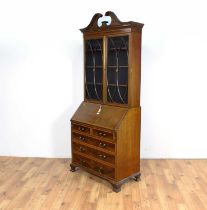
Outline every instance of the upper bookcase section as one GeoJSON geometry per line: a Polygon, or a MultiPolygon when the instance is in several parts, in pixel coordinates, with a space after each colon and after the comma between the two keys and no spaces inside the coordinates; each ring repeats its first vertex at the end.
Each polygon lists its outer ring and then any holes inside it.
{"type": "Polygon", "coordinates": [[[114,12],[109,11],[105,13],[105,16],[109,16],[111,19],[110,25],[109,22],[104,20],[102,22],[103,15],[99,13],[96,13],[91,20],[91,21],[87,27],[80,29],[82,33],[87,35],[99,33],[103,33],[103,32],[107,33],[115,31],[118,32],[118,31],[123,32],[128,32],[137,31],[141,32],[144,25],[144,24],[136,22],[131,21],[127,22],[123,22],[119,20],[115,14],[114,12]],[[100,26],[98,25],[98,21],[100,21],[100,26]]]}

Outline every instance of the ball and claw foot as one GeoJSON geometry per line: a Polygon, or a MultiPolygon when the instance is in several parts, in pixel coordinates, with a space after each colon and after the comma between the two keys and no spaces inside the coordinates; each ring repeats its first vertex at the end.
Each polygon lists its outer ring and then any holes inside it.
{"type": "Polygon", "coordinates": [[[136,181],[140,181],[141,173],[137,175],[134,177],[135,182],[136,181]]]}
{"type": "Polygon", "coordinates": [[[71,163],[70,166],[70,170],[71,172],[75,172],[77,167],[71,163]]]}

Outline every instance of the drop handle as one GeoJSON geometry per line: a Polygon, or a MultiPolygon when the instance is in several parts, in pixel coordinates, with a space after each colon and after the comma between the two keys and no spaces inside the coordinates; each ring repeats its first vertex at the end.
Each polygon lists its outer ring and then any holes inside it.
{"type": "Polygon", "coordinates": [[[102,132],[98,132],[98,135],[101,136],[105,137],[106,135],[106,133],[102,132]]]}
{"type": "Polygon", "coordinates": [[[99,143],[99,147],[105,148],[106,146],[106,144],[101,142],[99,143]]]}
{"type": "Polygon", "coordinates": [[[102,159],[106,159],[108,157],[105,155],[99,154],[98,157],[102,159]]]}
{"type": "Polygon", "coordinates": [[[103,174],[104,172],[103,167],[98,167],[97,170],[100,174],[103,174]]]}
{"type": "Polygon", "coordinates": [[[79,147],[79,151],[82,152],[86,151],[85,150],[85,148],[83,147],[79,147]]]}
{"type": "Polygon", "coordinates": [[[83,127],[78,127],[78,130],[81,131],[85,131],[85,128],[83,127]]]}
{"type": "Polygon", "coordinates": [[[102,136],[102,132],[98,132],[98,135],[101,136],[102,136]]]}
{"type": "Polygon", "coordinates": [[[85,140],[85,137],[81,136],[78,138],[83,141],[85,140]]]}

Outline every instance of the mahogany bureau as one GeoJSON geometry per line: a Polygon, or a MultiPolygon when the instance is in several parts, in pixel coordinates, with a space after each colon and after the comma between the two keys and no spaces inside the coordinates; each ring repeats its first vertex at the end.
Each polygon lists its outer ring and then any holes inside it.
{"type": "Polygon", "coordinates": [[[78,167],[90,173],[98,176],[109,181],[113,187],[113,191],[118,192],[121,190],[121,185],[130,178],[138,180],[140,176],[140,136],[141,118],[140,95],[141,65],[141,37],[143,24],[135,22],[121,22],[113,12],[106,12],[105,15],[111,17],[111,23],[102,20],[101,25],[96,24],[103,15],[98,13],[94,15],[89,25],[81,30],[83,34],[84,42],[84,100],[76,111],[71,120],[71,136],[72,154],[71,171],[74,172],[78,167]]]}

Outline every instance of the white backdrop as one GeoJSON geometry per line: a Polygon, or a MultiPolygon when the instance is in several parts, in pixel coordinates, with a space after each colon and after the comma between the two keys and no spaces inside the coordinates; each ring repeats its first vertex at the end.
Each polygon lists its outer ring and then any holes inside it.
{"type": "Polygon", "coordinates": [[[21,0],[17,1],[7,0],[0,0],[0,155],[17,156],[62,157],[70,157],[70,118],[83,98],[83,71],[82,34],[78,29],[87,26],[95,12],[104,13],[109,10],[114,11],[123,22],[131,20],[144,23],[142,49],[142,94],[141,98],[142,114],[141,155],[144,158],[207,158],[207,30],[206,23],[207,17],[205,1],[197,0],[172,0],[124,1],[116,0],[112,1],[78,0],[74,1],[54,0],[21,0]]]}

